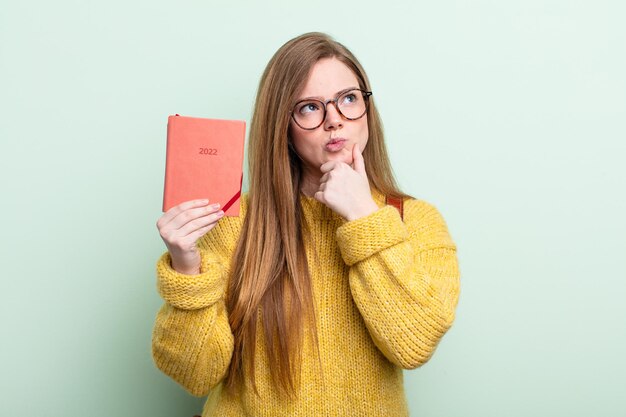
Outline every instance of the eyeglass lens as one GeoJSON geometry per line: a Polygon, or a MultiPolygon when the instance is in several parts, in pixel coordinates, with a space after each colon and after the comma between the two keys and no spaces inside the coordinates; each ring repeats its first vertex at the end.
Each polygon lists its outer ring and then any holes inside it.
{"type": "MultiPolygon", "coordinates": [[[[324,102],[314,99],[298,102],[294,108],[293,115],[295,120],[302,128],[309,129],[318,127],[323,121],[325,117],[325,106],[324,102]]],[[[329,101],[328,105],[333,102],[335,103],[338,111],[347,119],[357,119],[364,115],[366,111],[366,101],[361,90],[351,90],[341,94],[333,100],[329,101]]]]}

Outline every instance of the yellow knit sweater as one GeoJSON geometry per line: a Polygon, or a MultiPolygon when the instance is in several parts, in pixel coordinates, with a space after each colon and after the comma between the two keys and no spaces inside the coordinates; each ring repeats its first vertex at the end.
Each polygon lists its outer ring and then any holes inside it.
{"type": "Polygon", "coordinates": [[[296,400],[284,400],[273,392],[264,344],[260,339],[257,345],[256,376],[260,397],[250,389],[243,389],[240,395],[230,395],[221,385],[232,355],[233,341],[224,301],[230,262],[247,208],[247,197],[243,199],[241,217],[224,217],[216,227],[199,241],[202,260],[200,275],[181,275],[171,268],[169,254],[165,253],[157,262],[157,287],[165,302],[158,313],[153,333],[153,358],[157,366],[192,394],[198,396],[209,395],[203,411],[205,416],[407,416],[408,412],[404,393],[402,370],[418,367],[430,358],[443,335],[452,324],[459,293],[459,275],[455,247],[442,217],[433,206],[417,199],[404,202],[404,223],[395,207],[384,206],[384,198],[376,192],[373,197],[381,209],[366,217],[348,222],[314,199],[302,197],[303,212],[312,230],[305,243],[314,292],[320,359],[305,336],[300,388],[296,400]]]}

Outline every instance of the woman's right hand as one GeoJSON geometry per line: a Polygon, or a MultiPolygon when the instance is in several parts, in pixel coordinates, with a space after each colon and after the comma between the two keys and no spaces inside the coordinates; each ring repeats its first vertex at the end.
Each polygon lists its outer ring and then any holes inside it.
{"type": "Polygon", "coordinates": [[[218,203],[209,205],[207,200],[192,200],[180,204],[170,209],[158,219],[157,225],[160,235],[168,249],[171,257],[171,267],[182,274],[193,275],[200,273],[201,258],[197,245],[198,239],[211,230],[224,215],[218,203]]]}

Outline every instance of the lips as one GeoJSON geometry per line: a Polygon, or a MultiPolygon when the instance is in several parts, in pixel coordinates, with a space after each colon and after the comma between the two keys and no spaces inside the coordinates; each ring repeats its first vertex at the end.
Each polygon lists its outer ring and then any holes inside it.
{"type": "Polygon", "coordinates": [[[337,152],[343,149],[344,148],[347,141],[347,140],[348,139],[336,137],[338,138],[331,138],[325,145],[325,149],[329,152],[337,152]]]}

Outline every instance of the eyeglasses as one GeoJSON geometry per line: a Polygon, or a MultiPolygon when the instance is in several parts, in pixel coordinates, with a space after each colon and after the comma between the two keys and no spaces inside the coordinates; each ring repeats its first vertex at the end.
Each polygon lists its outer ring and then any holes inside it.
{"type": "Polygon", "coordinates": [[[373,93],[370,91],[365,91],[358,89],[350,89],[338,93],[336,97],[325,101],[314,99],[307,99],[297,102],[291,112],[291,115],[296,124],[303,129],[308,130],[313,130],[319,127],[325,121],[327,110],[327,104],[334,103],[335,107],[341,116],[349,120],[356,120],[364,116],[368,110],[369,98],[373,93]]]}

